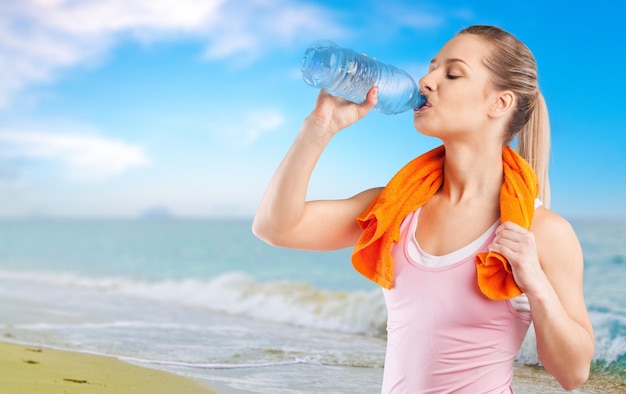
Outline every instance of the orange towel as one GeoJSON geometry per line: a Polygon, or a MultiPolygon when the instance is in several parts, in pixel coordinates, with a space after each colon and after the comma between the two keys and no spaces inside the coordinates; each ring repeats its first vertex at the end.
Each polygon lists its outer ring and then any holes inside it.
{"type": "MultiPolygon", "coordinates": [[[[363,275],[383,287],[389,289],[393,287],[393,261],[391,255],[391,246],[399,240],[401,221],[411,212],[424,205],[441,187],[443,180],[443,165],[445,158],[445,149],[443,145],[416,158],[403,167],[389,182],[357,220],[363,232],[352,253],[352,262],[355,269],[363,275]]],[[[539,188],[536,176],[530,165],[508,146],[503,149],[504,182],[501,189],[500,200],[501,221],[511,221],[529,230],[534,212],[534,204],[539,188]]],[[[508,299],[522,294],[514,280],[509,264],[504,257],[496,253],[478,253],[476,259],[478,282],[480,288],[484,295],[491,299],[497,300],[508,299]]]]}

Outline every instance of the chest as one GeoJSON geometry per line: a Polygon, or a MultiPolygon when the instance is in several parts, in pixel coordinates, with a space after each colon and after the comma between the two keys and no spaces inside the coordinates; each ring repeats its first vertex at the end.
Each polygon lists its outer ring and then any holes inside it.
{"type": "Polygon", "coordinates": [[[490,209],[487,213],[484,207],[472,206],[445,206],[434,201],[419,210],[418,224],[413,235],[422,249],[429,254],[437,256],[445,255],[461,248],[476,239],[488,229],[499,218],[499,210],[490,209]]]}

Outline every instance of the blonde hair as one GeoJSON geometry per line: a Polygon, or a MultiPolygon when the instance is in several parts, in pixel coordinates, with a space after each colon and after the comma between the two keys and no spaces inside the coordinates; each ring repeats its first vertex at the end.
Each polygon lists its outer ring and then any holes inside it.
{"type": "Polygon", "coordinates": [[[544,98],[540,91],[538,84],[536,61],[528,47],[511,34],[497,27],[481,25],[474,25],[460,31],[459,34],[472,34],[483,38],[494,47],[489,56],[484,60],[484,64],[491,73],[491,81],[498,90],[509,90],[514,93],[516,106],[507,128],[506,143],[510,143],[517,135],[517,146],[519,154],[531,165],[537,175],[540,187],[539,196],[545,206],[550,207],[550,191],[548,171],[550,155],[550,127],[547,106],[544,98]]]}

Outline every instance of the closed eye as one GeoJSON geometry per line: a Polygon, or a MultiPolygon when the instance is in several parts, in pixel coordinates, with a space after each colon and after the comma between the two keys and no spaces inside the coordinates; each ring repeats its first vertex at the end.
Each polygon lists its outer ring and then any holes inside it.
{"type": "Polygon", "coordinates": [[[446,77],[447,79],[451,79],[452,80],[460,78],[460,76],[458,75],[447,74],[446,77]]]}

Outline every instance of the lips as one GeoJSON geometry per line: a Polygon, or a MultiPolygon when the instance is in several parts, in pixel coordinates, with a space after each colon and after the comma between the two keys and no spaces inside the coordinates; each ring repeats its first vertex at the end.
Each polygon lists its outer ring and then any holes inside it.
{"type": "Polygon", "coordinates": [[[419,108],[415,108],[414,111],[416,113],[421,112],[432,106],[430,102],[427,101],[424,105],[419,108]]]}

